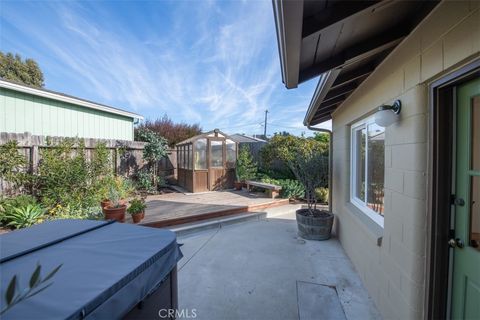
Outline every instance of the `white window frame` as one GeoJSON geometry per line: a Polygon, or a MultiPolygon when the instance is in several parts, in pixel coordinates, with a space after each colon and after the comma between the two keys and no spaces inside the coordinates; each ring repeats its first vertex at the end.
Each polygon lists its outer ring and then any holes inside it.
{"type": "Polygon", "coordinates": [[[352,125],[351,126],[351,140],[350,147],[351,151],[350,164],[350,202],[358,208],[363,213],[376,223],[383,228],[384,226],[384,217],[367,206],[364,200],[363,201],[355,196],[355,189],[357,178],[356,162],[357,156],[357,141],[355,133],[359,130],[366,129],[365,154],[365,199],[368,199],[368,188],[367,184],[368,170],[368,126],[375,123],[374,116],[370,116],[359,121],[352,125]]]}

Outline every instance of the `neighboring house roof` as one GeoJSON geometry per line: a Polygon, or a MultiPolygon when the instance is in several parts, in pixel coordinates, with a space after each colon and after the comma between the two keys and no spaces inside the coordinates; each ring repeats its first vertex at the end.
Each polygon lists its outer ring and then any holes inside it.
{"type": "Polygon", "coordinates": [[[128,117],[135,119],[144,119],[141,115],[134,113],[98,103],[61,93],[41,88],[34,87],[7,80],[0,78],[0,88],[4,88],[15,91],[29,94],[50,99],[64,102],[69,103],[80,106],[109,113],[120,115],[128,117]]]}
{"type": "Polygon", "coordinates": [[[401,0],[357,1],[334,0],[330,1],[282,0],[273,0],[274,11],[283,82],[287,88],[295,88],[301,83],[320,75],[319,81],[304,121],[304,125],[315,125],[331,119],[331,113],[346,100],[349,96],[440,1],[405,1],[401,0]]]}
{"type": "Polygon", "coordinates": [[[266,142],[266,141],[261,139],[245,135],[241,134],[234,134],[229,137],[234,141],[238,143],[251,143],[262,142],[266,142]]]}
{"type": "Polygon", "coordinates": [[[233,140],[230,136],[222,132],[218,129],[215,129],[192,137],[182,141],[176,144],[177,146],[180,145],[194,142],[195,141],[202,138],[214,137],[215,133],[216,134],[224,138],[233,140]]]}

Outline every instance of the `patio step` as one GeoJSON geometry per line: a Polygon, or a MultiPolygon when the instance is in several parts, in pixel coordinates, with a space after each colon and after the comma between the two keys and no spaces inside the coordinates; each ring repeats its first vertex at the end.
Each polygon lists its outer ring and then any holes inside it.
{"type": "Polygon", "coordinates": [[[252,212],[257,212],[265,210],[271,208],[285,205],[290,203],[288,199],[276,199],[266,203],[254,204],[246,206],[240,206],[232,208],[215,210],[208,212],[200,214],[194,214],[187,216],[178,217],[167,219],[140,223],[140,225],[159,228],[170,228],[174,226],[185,225],[191,223],[197,223],[213,219],[217,219],[239,215],[245,215],[252,212]]]}
{"type": "Polygon", "coordinates": [[[266,218],[267,214],[266,212],[256,212],[248,213],[244,213],[218,218],[209,219],[201,221],[173,226],[174,227],[168,228],[172,231],[175,232],[177,236],[183,236],[205,230],[220,228],[229,225],[248,221],[259,220],[266,218]]]}

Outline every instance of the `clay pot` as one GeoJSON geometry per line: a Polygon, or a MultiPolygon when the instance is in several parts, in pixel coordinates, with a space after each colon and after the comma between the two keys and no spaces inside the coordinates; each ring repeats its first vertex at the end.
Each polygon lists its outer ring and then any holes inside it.
{"type": "Polygon", "coordinates": [[[126,205],[122,205],[118,207],[113,207],[107,206],[103,208],[104,215],[106,220],[115,220],[120,222],[124,222],[125,220],[125,214],[127,207],[126,205]]]}
{"type": "Polygon", "coordinates": [[[107,199],[103,199],[100,203],[100,205],[102,209],[107,206],[111,204],[111,201],[107,199]]]}
{"type": "Polygon", "coordinates": [[[144,217],[144,212],[140,212],[140,213],[133,214],[132,217],[134,223],[139,223],[144,217]]]}
{"type": "Polygon", "coordinates": [[[236,181],[235,180],[234,185],[235,190],[239,191],[242,190],[243,184],[242,182],[236,181]]]}

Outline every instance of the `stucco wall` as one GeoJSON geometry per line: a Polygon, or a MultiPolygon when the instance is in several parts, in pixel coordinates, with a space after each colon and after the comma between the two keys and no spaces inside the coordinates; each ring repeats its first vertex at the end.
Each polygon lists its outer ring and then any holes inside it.
{"type": "Polygon", "coordinates": [[[133,119],[124,116],[113,114],[91,109],[84,107],[32,95],[3,88],[0,88],[0,132],[20,133],[29,132],[34,135],[55,136],[107,139],[133,140],[133,119]]]}
{"type": "Polygon", "coordinates": [[[480,56],[480,1],[466,2],[442,2],[345,102],[333,115],[333,209],[337,219],[336,227],[339,238],[383,316],[389,319],[418,319],[423,317],[425,278],[426,209],[427,190],[428,98],[428,83],[480,56]],[[380,104],[391,103],[396,99],[401,99],[403,106],[398,122],[386,129],[385,168],[385,212],[384,229],[372,227],[358,209],[350,203],[350,125],[375,111],[380,104]],[[378,240],[382,236],[380,245],[378,240]]]}

